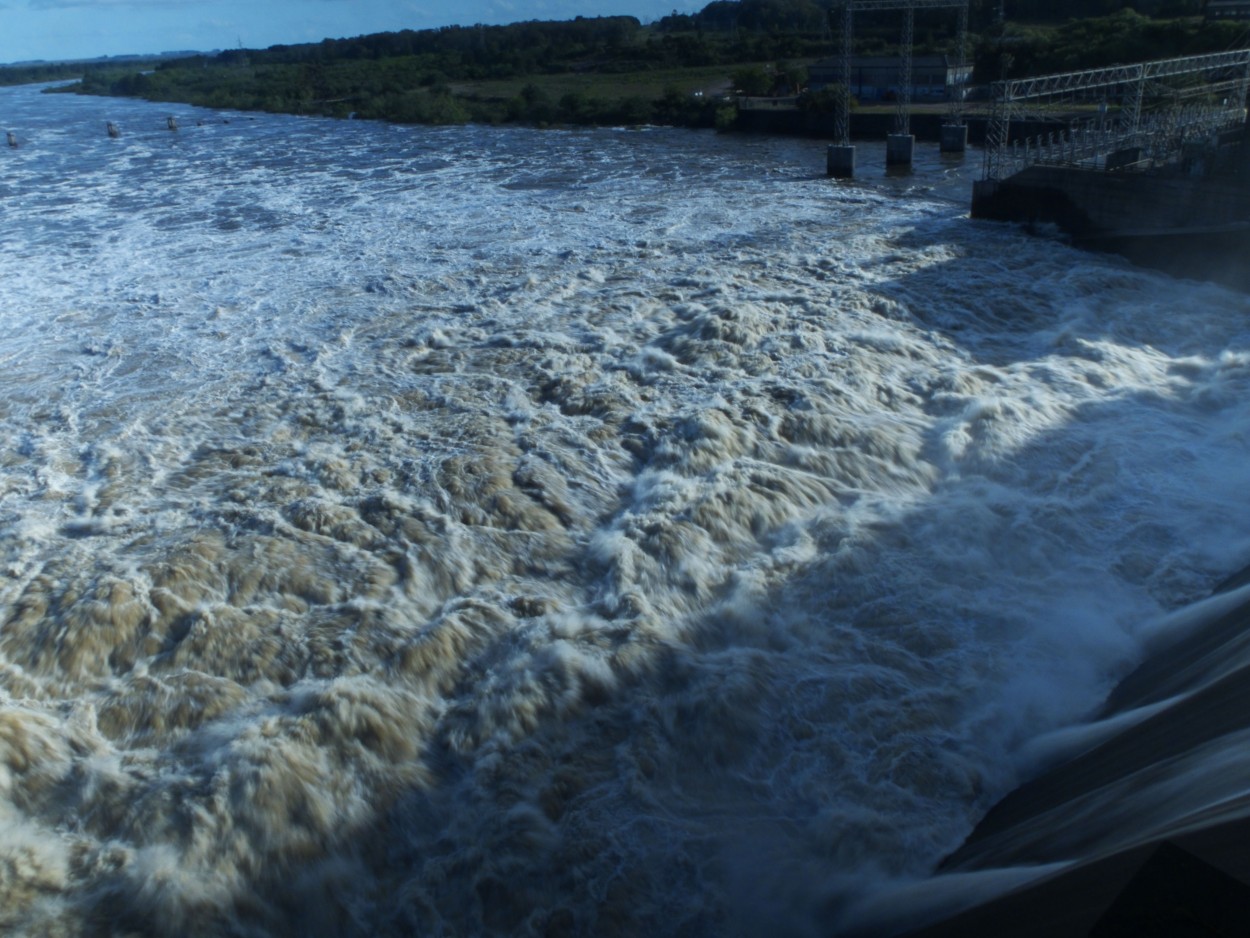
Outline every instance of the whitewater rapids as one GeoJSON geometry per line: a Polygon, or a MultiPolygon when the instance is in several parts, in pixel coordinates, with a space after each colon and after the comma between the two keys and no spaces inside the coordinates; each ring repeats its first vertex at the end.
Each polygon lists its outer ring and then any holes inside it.
{"type": "Polygon", "coordinates": [[[868,893],[924,878],[1022,774],[1030,741],[1085,716],[1139,657],[1148,625],[1250,560],[1250,298],[1209,284],[1176,280],[966,216],[975,163],[924,158],[908,178],[821,179],[823,144],[660,130],[432,129],[176,109],[181,131],[165,130],[166,106],[0,88],[0,111],[21,139],[0,166],[0,929],[39,935],[623,935],[824,934],[868,893]]]}

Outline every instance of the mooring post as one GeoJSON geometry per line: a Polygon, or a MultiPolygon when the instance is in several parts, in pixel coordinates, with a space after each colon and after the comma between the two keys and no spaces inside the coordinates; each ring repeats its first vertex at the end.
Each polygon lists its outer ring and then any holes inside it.
{"type": "Polygon", "coordinates": [[[910,166],[912,164],[915,139],[914,135],[907,133],[895,133],[887,135],[886,148],[886,163],[888,167],[910,166]]]}
{"type": "Polygon", "coordinates": [[[837,178],[853,178],[855,168],[855,146],[835,144],[827,147],[827,176],[837,178]]]}
{"type": "Polygon", "coordinates": [[[107,135],[111,138],[116,138],[120,137],[120,131],[117,125],[113,121],[108,121],[106,124],[107,135]]]}
{"type": "Polygon", "coordinates": [[[903,25],[900,43],[900,63],[898,73],[898,91],[895,111],[894,132],[887,135],[886,148],[886,167],[910,167],[912,163],[915,139],[910,130],[910,111],[913,89],[914,0],[905,0],[903,7],[903,25]]]}
{"type": "Polygon", "coordinates": [[[836,87],[837,99],[835,105],[835,143],[827,149],[827,175],[836,178],[850,178],[854,176],[855,166],[855,148],[850,141],[850,101],[853,19],[853,6],[851,0],[844,0],[842,14],[839,83],[836,87]]]}
{"type": "Polygon", "coordinates": [[[968,134],[967,124],[957,123],[946,123],[941,126],[940,153],[962,153],[966,151],[968,134]]]}
{"type": "Polygon", "coordinates": [[[178,126],[177,119],[173,116],[167,116],[167,129],[171,131],[178,131],[178,126]]]}
{"type": "Polygon", "coordinates": [[[7,134],[7,142],[9,146],[15,148],[18,146],[18,142],[17,137],[15,133],[10,130],[7,134]]]}

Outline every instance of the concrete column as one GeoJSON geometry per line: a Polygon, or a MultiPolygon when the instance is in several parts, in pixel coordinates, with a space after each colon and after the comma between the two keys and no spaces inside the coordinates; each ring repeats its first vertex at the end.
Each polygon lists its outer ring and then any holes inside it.
{"type": "Polygon", "coordinates": [[[838,178],[853,178],[855,167],[855,147],[851,145],[830,145],[827,149],[827,176],[838,178]]]}
{"type": "Polygon", "coordinates": [[[887,134],[886,161],[886,166],[910,166],[912,161],[915,137],[911,134],[887,134]]]}
{"type": "Polygon", "coordinates": [[[943,124],[941,128],[940,153],[964,153],[967,147],[968,127],[963,124],[943,124]]]}

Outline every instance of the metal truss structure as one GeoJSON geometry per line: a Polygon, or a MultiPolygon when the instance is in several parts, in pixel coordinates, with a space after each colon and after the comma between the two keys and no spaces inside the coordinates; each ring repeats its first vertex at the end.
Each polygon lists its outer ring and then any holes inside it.
{"type": "Polygon", "coordinates": [[[1244,120],[1247,90],[1250,85],[1250,49],[1116,66],[998,82],[994,86],[995,107],[986,132],[984,179],[999,179],[1032,163],[1058,160],[1097,161],[1111,151],[1139,146],[1156,161],[1175,151],[1183,141],[1244,120]],[[1010,141],[1011,124],[1026,117],[1066,122],[1067,131],[1025,141],[1010,141]],[[1097,105],[1097,115],[1089,115],[1090,105],[1097,105]]]}
{"type": "MultiPolygon", "coordinates": [[[[900,44],[899,94],[896,99],[894,129],[896,133],[909,133],[912,84],[912,70],[914,31],[914,12],[919,9],[956,9],[958,13],[957,39],[958,61],[961,68],[965,66],[968,24],[968,0],[846,0],[842,5],[841,27],[842,39],[840,54],[842,86],[835,112],[835,137],[839,145],[849,145],[849,127],[853,21],[854,13],[869,13],[885,11],[903,11],[903,23],[900,44]]],[[[963,92],[954,95],[949,119],[954,123],[963,123],[963,92]]]]}

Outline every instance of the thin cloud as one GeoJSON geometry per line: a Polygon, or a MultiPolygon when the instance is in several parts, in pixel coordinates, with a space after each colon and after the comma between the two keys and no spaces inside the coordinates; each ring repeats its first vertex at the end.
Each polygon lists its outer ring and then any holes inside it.
{"type": "Polygon", "coordinates": [[[177,6],[201,4],[204,0],[28,0],[28,6],[32,9],[40,10],[74,8],[137,7],[166,6],[177,6]]]}

